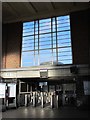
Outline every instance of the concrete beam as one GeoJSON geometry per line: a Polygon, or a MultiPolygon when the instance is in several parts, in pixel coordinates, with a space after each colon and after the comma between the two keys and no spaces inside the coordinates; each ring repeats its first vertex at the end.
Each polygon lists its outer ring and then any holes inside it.
{"type": "MultiPolygon", "coordinates": [[[[15,69],[11,70],[3,70],[5,71],[1,70],[1,77],[4,78],[40,78],[40,69],[47,69],[48,71],[48,75],[49,79],[51,76],[51,78],[55,77],[53,78],[57,77],[55,78],[60,77],[73,76],[75,75],[71,73],[70,70],[70,66],[56,66],[50,67],[43,66],[40,68],[41,67],[37,68],[27,69],[29,68],[23,69],[19,69],[15,70],[17,69],[13,70],[15,69]]],[[[78,66],[79,71],[78,69],[78,75],[82,76],[85,75],[90,75],[88,66],[84,67],[86,66],[78,66]]]]}

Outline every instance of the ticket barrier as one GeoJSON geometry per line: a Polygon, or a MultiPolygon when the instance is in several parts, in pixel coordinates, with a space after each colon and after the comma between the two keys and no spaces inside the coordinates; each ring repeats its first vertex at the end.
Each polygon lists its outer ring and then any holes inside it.
{"type": "Polygon", "coordinates": [[[44,92],[43,95],[42,103],[41,106],[44,107],[49,106],[47,107],[54,108],[58,108],[59,106],[59,95],[55,95],[54,92],[44,92]]]}
{"type": "Polygon", "coordinates": [[[48,106],[51,108],[55,108],[54,107],[58,108],[59,107],[58,100],[58,96],[55,96],[53,92],[50,92],[46,93],[48,92],[44,92],[42,93],[41,94],[41,106],[42,108],[48,106]]]}
{"type": "Polygon", "coordinates": [[[40,106],[43,108],[49,106],[47,107],[54,108],[58,108],[59,106],[59,95],[55,95],[54,92],[30,92],[30,94],[25,94],[25,106],[29,106],[30,105],[31,106],[32,104],[33,107],[40,106]]]}
{"type": "Polygon", "coordinates": [[[55,94],[54,92],[49,92],[47,96],[46,104],[49,103],[50,108],[59,108],[60,104],[60,96],[55,94]]]}
{"type": "Polygon", "coordinates": [[[30,92],[30,94],[25,94],[25,100],[24,98],[25,102],[25,105],[26,107],[30,105],[30,106],[33,105],[31,106],[36,107],[37,101],[37,93],[35,92],[30,92]]]}
{"type": "Polygon", "coordinates": [[[41,106],[43,109],[44,105],[44,94],[45,93],[41,92],[41,106]]]}
{"type": "Polygon", "coordinates": [[[52,93],[50,97],[50,107],[53,108],[54,108],[54,99],[55,97],[53,93],[52,93]]]}
{"type": "Polygon", "coordinates": [[[43,101],[42,103],[43,99],[43,94],[39,92],[33,92],[32,103],[33,103],[33,107],[40,106],[41,103],[43,106],[43,101]]]}
{"type": "Polygon", "coordinates": [[[33,107],[36,107],[36,101],[37,103],[36,98],[36,92],[33,92],[33,107]]]}
{"type": "Polygon", "coordinates": [[[27,108],[28,104],[28,96],[29,95],[25,94],[25,105],[27,108]]]}
{"type": "Polygon", "coordinates": [[[44,105],[44,101],[45,103],[44,97],[44,93],[42,92],[38,92],[34,91],[36,92],[30,92],[30,94],[25,94],[25,106],[28,106],[29,105],[34,107],[39,106],[41,106],[43,109],[44,105]]]}
{"type": "Polygon", "coordinates": [[[59,95],[55,95],[54,98],[54,108],[59,108],[60,106],[60,96],[59,95]]]}
{"type": "Polygon", "coordinates": [[[39,106],[41,103],[43,106],[43,101],[42,103],[43,98],[43,94],[39,92],[31,92],[30,95],[30,99],[31,97],[30,101],[30,105],[32,105],[34,107],[39,106]]]}

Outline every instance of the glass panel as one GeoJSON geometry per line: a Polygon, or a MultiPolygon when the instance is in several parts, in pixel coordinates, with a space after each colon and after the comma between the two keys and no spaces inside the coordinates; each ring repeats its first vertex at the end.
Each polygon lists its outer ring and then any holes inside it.
{"type": "Polygon", "coordinates": [[[34,42],[33,44],[27,45],[28,46],[23,45],[22,47],[22,51],[34,50],[34,42]]]}
{"type": "Polygon", "coordinates": [[[72,59],[67,59],[65,60],[66,59],[58,61],[63,64],[72,64],[72,59]]]}
{"type": "Polygon", "coordinates": [[[71,42],[64,42],[58,41],[58,47],[64,47],[71,46],[71,42]]]}
{"type": "Polygon", "coordinates": [[[66,55],[70,56],[73,54],[69,51],[65,51],[67,52],[60,52],[59,51],[58,56],[68,56],[66,55]]]}
{"type": "Polygon", "coordinates": [[[67,42],[70,42],[71,44],[71,39],[65,38],[67,39],[58,39],[58,44],[61,44],[59,43],[63,44],[67,42]]]}
{"type": "Polygon", "coordinates": [[[38,42],[35,42],[35,50],[39,49],[38,48],[38,42]]]}
{"type": "Polygon", "coordinates": [[[51,18],[47,19],[45,19],[39,20],[40,25],[48,22],[51,22],[51,18]]]}
{"type": "Polygon", "coordinates": [[[71,29],[70,28],[70,26],[66,26],[60,27],[62,26],[57,26],[57,31],[62,31],[71,29]]]}
{"type": "Polygon", "coordinates": [[[40,44],[39,48],[41,49],[45,49],[53,47],[50,45],[52,44],[48,44],[44,45],[41,46],[40,44]]]}
{"type": "Polygon", "coordinates": [[[65,47],[67,48],[62,48],[58,49],[58,52],[65,52],[70,51],[71,53],[71,47],[65,47]]]}
{"type": "Polygon", "coordinates": [[[27,23],[23,23],[23,36],[31,35],[34,34],[34,22],[25,22],[27,23]]]}
{"type": "Polygon", "coordinates": [[[45,54],[51,54],[52,52],[51,48],[50,50],[48,49],[46,50],[41,50],[40,53],[41,54],[45,55],[43,54],[47,55],[45,54]]]}
{"type": "Polygon", "coordinates": [[[62,17],[57,17],[57,31],[62,31],[71,29],[70,28],[70,23],[69,16],[60,16],[62,17]]]}
{"type": "Polygon", "coordinates": [[[30,62],[30,60],[33,56],[33,52],[23,52],[22,55],[22,61],[25,62],[30,62]]]}
{"type": "Polygon", "coordinates": [[[53,43],[53,48],[56,48],[56,40],[54,40],[53,43]]]}
{"type": "Polygon", "coordinates": [[[30,44],[34,42],[34,36],[30,36],[28,37],[23,37],[22,45],[25,44],[30,44]]]}
{"type": "Polygon", "coordinates": [[[41,46],[39,47],[40,49],[51,48],[51,34],[43,34],[45,35],[40,35],[39,43],[40,42],[39,44],[41,46]]]}
{"type": "Polygon", "coordinates": [[[35,34],[38,34],[38,21],[36,21],[35,24],[35,34]]]}
{"type": "Polygon", "coordinates": [[[40,38],[39,41],[46,41],[51,40],[51,34],[43,34],[45,35],[40,35],[39,38],[40,38]]]}
{"type": "Polygon", "coordinates": [[[58,32],[57,35],[60,36],[70,36],[70,31],[68,30],[69,31],[58,32]]]}
{"type": "Polygon", "coordinates": [[[55,19],[53,19],[52,24],[52,32],[56,32],[56,26],[55,19]]]}
{"type": "Polygon", "coordinates": [[[65,22],[69,20],[69,15],[65,15],[67,16],[61,16],[57,17],[57,21],[60,21],[65,22]]]}
{"type": "Polygon", "coordinates": [[[39,33],[41,34],[42,33],[46,33],[51,32],[51,19],[43,19],[45,20],[40,20],[40,29],[39,33]]]}
{"type": "Polygon", "coordinates": [[[48,34],[45,34],[45,37],[40,38],[39,41],[41,42],[42,41],[46,42],[51,41],[51,38],[46,35],[48,34]]]}
{"type": "Polygon", "coordinates": [[[56,59],[56,49],[53,49],[53,60],[55,63],[56,59]]]}
{"type": "Polygon", "coordinates": [[[45,62],[49,62],[53,60],[52,59],[50,55],[49,54],[45,54],[47,55],[40,56],[40,64],[45,62]]]}
{"type": "Polygon", "coordinates": [[[38,66],[38,54],[35,54],[35,66],[38,66]]]}

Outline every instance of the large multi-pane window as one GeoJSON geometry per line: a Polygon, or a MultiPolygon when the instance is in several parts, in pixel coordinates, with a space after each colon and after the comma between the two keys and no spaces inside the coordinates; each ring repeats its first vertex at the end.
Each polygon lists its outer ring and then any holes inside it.
{"type": "Polygon", "coordinates": [[[70,22],[70,18],[69,15],[67,15],[65,16],[55,17],[51,18],[38,20],[30,22],[24,22],[23,25],[22,45],[22,49],[21,66],[24,67],[34,66],[41,65],[41,64],[49,62],[50,63],[53,65],[54,63],[59,64],[72,64],[72,55],[71,38],[70,22]]]}

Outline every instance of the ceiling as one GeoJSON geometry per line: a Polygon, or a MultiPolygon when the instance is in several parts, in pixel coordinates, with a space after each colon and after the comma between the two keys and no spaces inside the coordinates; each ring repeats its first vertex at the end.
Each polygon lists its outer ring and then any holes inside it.
{"type": "Polygon", "coordinates": [[[28,21],[38,19],[44,18],[48,17],[61,15],[68,14],[71,12],[80,10],[87,9],[89,6],[89,2],[55,2],[55,0],[52,0],[52,2],[3,2],[2,5],[2,22],[5,23],[9,23],[23,21],[28,21]]]}

